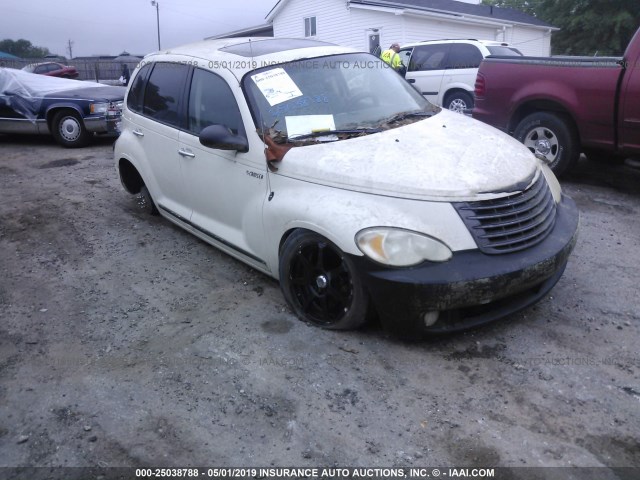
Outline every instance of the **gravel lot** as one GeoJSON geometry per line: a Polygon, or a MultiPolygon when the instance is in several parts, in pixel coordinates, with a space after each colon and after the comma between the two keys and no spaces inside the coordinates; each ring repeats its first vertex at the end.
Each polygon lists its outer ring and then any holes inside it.
{"type": "Polygon", "coordinates": [[[0,466],[476,466],[480,467],[601,466],[640,466],[640,303],[638,292],[640,257],[640,170],[582,159],[575,172],[562,183],[581,208],[581,231],[578,244],[561,281],[544,301],[509,320],[471,332],[409,344],[390,338],[375,324],[360,332],[327,332],[301,323],[289,312],[276,282],[223,254],[161,218],[147,216],[120,185],[113,166],[111,140],[102,140],[85,149],[66,150],[46,138],[0,136],[0,466]]]}

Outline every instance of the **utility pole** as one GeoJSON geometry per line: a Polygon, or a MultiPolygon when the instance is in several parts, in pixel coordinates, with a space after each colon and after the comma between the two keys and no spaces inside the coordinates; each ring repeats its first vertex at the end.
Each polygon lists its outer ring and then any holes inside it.
{"type": "Polygon", "coordinates": [[[73,58],[72,52],[73,44],[76,42],[73,42],[70,38],[68,41],[67,50],[69,54],[69,59],[73,58]]]}
{"type": "Polygon", "coordinates": [[[157,22],[157,32],[158,50],[161,50],[160,38],[160,34],[159,13],[159,2],[155,0],[152,0],[151,3],[152,6],[155,6],[156,10],[157,22]]]}

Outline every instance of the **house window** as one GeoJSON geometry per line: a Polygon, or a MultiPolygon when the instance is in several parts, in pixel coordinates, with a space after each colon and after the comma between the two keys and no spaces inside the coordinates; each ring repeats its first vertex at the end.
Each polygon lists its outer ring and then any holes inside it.
{"type": "Polygon", "coordinates": [[[309,37],[316,36],[316,17],[314,16],[315,17],[310,17],[304,18],[305,32],[305,37],[309,37]]]}

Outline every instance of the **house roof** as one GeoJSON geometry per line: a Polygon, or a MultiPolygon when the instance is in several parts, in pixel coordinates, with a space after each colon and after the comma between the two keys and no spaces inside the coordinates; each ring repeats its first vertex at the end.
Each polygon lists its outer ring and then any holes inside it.
{"type": "Polygon", "coordinates": [[[391,1],[379,0],[352,0],[348,3],[366,5],[390,7],[391,8],[407,8],[426,11],[433,11],[439,13],[450,13],[468,15],[509,22],[520,23],[552,28],[552,25],[524,12],[515,9],[478,4],[472,4],[454,0],[395,0],[391,1]]]}
{"type": "MultiPolygon", "coordinates": [[[[525,24],[556,29],[552,25],[524,12],[510,8],[496,7],[478,4],[472,4],[454,0],[349,0],[348,4],[385,7],[389,8],[418,10],[429,12],[449,14],[458,16],[465,15],[490,19],[505,22],[525,24]]],[[[279,0],[268,14],[266,18],[271,21],[274,15],[286,4],[288,0],[279,0]]]]}
{"type": "Polygon", "coordinates": [[[258,36],[261,37],[273,37],[273,25],[270,23],[254,26],[241,29],[211,36],[205,37],[205,40],[212,40],[225,38],[248,37],[258,36]]]}
{"type": "Polygon", "coordinates": [[[9,59],[19,59],[20,57],[14,55],[9,53],[0,51],[0,58],[9,59]]]}

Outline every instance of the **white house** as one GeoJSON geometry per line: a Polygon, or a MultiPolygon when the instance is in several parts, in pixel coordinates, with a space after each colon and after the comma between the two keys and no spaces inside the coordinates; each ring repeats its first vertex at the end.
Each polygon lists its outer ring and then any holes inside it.
{"type": "Polygon", "coordinates": [[[540,56],[550,56],[550,41],[552,32],[558,29],[536,18],[518,10],[493,7],[479,4],[480,0],[316,0],[279,0],[266,17],[267,22],[273,25],[274,37],[308,37],[372,52],[378,44],[385,50],[394,41],[401,44],[436,39],[469,38],[504,41],[516,47],[525,55],[540,56]]]}

